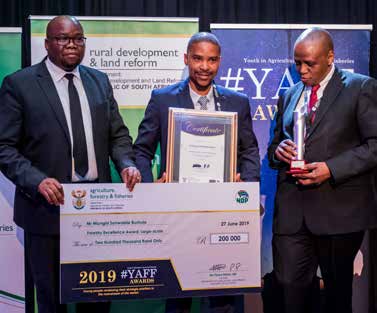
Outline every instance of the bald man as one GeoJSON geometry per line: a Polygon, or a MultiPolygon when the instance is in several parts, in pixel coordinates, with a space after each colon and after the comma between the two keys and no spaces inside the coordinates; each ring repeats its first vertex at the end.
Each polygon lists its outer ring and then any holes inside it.
{"type": "MultiPolygon", "coordinates": [[[[85,53],[85,38],[82,26],[76,18],[68,16],[58,16],[50,21],[47,27],[45,43],[47,58],[40,63],[17,72],[5,78],[0,91],[0,169],[16,186],[14,209],[14,222],[25,230],[25,244],[34,283],[36,287],[39,313],[66,312],[66,307],[59,303],[59,207],[64,201],[64,193],[61,183],[100,183],[111,182],[109,162],[110,157],[130,191],[141,177],[135,166],[131,137],[119,113],[117,104],[113,97],[112,88],[106,75],[96,70],[80,65],[85,53]]],[[[77,312],[98,312],[105,313],[109,311],[109,304],[105,303],[79,305],[77,312]]]]}
{"type": "Polygon", "coordinates": [[[353,262],[362,242],[365,230],[377,225],[376,199],[373,190],[373,170],[377,164],[377,81],[372,78],[340,70],[334,66],[334,50],[332,38],[326,30],[319,28],[312,28],[304,31],[297,39],[294,46],[294,59],[301,81],[288,90],[279,100],[273,139],[268,150],[270,166],[279,170],[275,207],[273,230],[273,260],[276,276],[283,288],[285,313],[307,313],[310,294],[310,287],[319,265],[324,280],[326,304],[326,312],[337,313],[352,313],[352,296],[353,262]],[[306,173],[287,175],[291,160],[297,156],[297,148],[293,141],[293,111],[305,112],[305,149],[304,156],[306,173]]]}

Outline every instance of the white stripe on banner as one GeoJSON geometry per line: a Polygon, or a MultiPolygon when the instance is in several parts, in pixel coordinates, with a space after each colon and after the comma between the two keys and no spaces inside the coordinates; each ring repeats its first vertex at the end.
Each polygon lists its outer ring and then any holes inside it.
{"type": "Polygon", "coordinates": [[[351,25],[345,24],[228,24],[214,23],[210,25],[211,30],[218,29],[305,29],[311,27],[319,27],[324,28],[330,30],[368,30],[373,31],[373,24],[355,24],[351,25]]]}

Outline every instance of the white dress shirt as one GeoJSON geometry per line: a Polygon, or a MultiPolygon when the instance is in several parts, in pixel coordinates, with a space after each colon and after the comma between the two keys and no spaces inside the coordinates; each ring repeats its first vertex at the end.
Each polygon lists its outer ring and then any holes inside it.
{"type": "Polygon", "coordinates": [[[71,142],[72,172],[72,181],[75,182],[82,180],[94,180],[98,178],[98,173],[95,154],[93,136],[93,132],[90,108],[80,75],[80,73],[77,67],[70,73],[74,75],[73,82],[77,90],[79,96],[81,107],[88,155],[88,173],[83,177],[76,173],[74,169],[72,128],[68,89],[68,81],[64,76],[68,73],[54,64],[47,57],[45,63],[53,81],[55,86],[63,108],[69,131],[71,142]]]}
{"type": "MultiPolygon", "coordinates": [[[[209,101],[207,104],[207,111],[215,111],[215,102],[213,89],[213,85],[211,85],[211,87],[206,96],[209,101]]],[[[190,84],[189,83],[190,96],[193,102],[195,110],[201,110],[200,105],[198,102],[199,98],[203,96],[198,94],[191,88],[190,84]]]]}
{"type": "MultiPolygon", "coordinates": [[[[328,83],[334,74],[335,68],[334,64],[333,63],[330,71],[323,80],[319,83],[320,87],[317,91],[317,103],[316,108],[318,109],[319,105],[325,89],[328,83]]],[[[309,102],[310,97],[312,88],[311,86],[305,86],[304,90],[301,95],[296,107],[295,111],[300,111],[301,107],[305,105],[305,107],[302,111],[307,111],[307,106],[309,102]]]]}

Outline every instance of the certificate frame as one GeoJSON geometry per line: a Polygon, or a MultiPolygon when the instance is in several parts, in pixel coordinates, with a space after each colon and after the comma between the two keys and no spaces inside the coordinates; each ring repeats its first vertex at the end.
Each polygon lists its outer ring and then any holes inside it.
{"type": "MultiPolygon", "coordinates": [[[[236,177],[237,155],[237,143],[238,117],[237,112],[228,112],[218,111],[214,112],[189,109],[173,108],[169,108],[168,135],[166,165],[166,182],[186,182],[182,180],[180,165],[182,163],[181,146],[183,133],[185,133],[184,128],[187,132],[187,123],[194,125],[202,125],[196,129],[207,130],[207,128],[211,129],[219,130],[224,140],[220,139],[224,147],[218,147],[216,142],[213,146],[214,150],[218,152],[223,148],[223,156],[217,155],[214,166],[218,168],[219,175],[224,177],[217,179],[211,179],[206,182],[234,182],[236,177]],[[223,163],[223,172],[220,171],[223,163]]],[[[201,167],[200,161],[196,166],[201,167]]],[[[199,138],[202,137],[199,135],[193,135],[199,138]]],[[[195,168],[192,174],[195,175],[195,168]]],[[[210,135],[202,135],[205,136],[212,136],[210,135]]],[[[189,180],[187,182],[193,182],[189,180]]]]}

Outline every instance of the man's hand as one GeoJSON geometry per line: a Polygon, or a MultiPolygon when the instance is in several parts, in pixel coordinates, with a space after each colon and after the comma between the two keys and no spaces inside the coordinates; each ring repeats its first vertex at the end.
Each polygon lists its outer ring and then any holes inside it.
{"type": "Polygon", "coordinates": [[[275,151],[275,158],[280,161],[290,164],[291,160],[297,155],[296,149],[297,149],[296,145],[290,140],[288,139],[281,141],[275,151]]]}
{"type": "Polygon", "coordinates": [[[243,182],[243,180],[241,178],[241,174],[239,173],[236,174],[235,182],[243,182]]]}
{"type": "Polygon", "coordinates": [[[62,204],[64,204],[64,192],[62,186],[56,179],[52,178],[46,178],[39,184],[38,189],[39,193],[44,197],[49,204],[58,206],[62,204]]]}
{"type": "Polygon", "coordinates": [[[310,163],[305,165],[305,169],[310,171],[308,172],[310,173],[296,174],[292,176],[298,179],[298,183],[302,185],[319,185],[328,180],[331,176],[330,170],[325,162],[313,162],[315,163],[310,163]]]}
{"type": "Polygon", "coordinates": [[[126,185],[130,192],[131,191],[132,192],[136,183],[140,183],[141,181],[141,175],[139,171],[136,167],[128,167],[124,169],[123,169],[121,173],[121,176],[123,181],[126,185]]]}
{"type": "Polygon", "coordinates": [[[166,172],[164,172],[160,178],[155,181],[155,183],[166,183],[166,172]]]}

